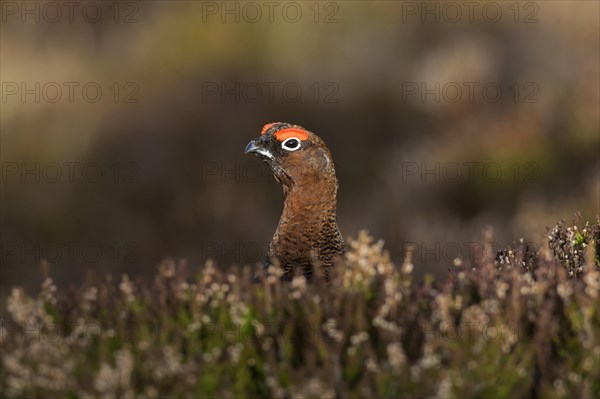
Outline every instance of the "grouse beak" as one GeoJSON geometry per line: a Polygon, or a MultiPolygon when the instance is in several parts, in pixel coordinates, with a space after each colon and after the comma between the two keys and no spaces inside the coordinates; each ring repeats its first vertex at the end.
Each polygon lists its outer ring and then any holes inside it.
{"type": "Polygon", "coordinates": [[[267,158],[272,161],[274,158],[273,154],[268,150],[258,145],[255,140],[251,140],[247,145],[245,149],[244,154],[247,154],[252,152],[256,153],[260,156],[267,158]]]}
{"type": "Polygon", "coordinates": [[[260,147],[256,144],[254,140],[251,140],[247,145],[245,149],[244,154],[247,154],[251,152],[257,152],[260,147]]]}

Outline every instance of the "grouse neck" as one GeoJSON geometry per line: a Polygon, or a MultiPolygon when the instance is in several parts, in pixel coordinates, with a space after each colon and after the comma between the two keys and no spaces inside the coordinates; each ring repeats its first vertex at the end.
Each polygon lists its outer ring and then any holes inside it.
{"type": "Polygon", "coordinates": [[[284,190],[284,208],[282,216],[282,220],[297,221],[301,224],[310,224],[310,221],[319,222],[324,216],[335,217],[337,205],[337,182],[334,177],[333,179],[315,181],[303,184],[294,184],[286,190],[284,190]]]}

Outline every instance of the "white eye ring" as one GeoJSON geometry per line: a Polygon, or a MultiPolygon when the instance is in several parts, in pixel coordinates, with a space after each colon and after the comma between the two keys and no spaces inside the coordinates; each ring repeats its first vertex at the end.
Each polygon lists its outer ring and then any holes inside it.
{"type": "Polygon", "coordinates": [[[298,138],[294,137],[290,137],[283,141],[281,145],[283,149],[287,150],[288,151],[294,151],[298,150],[301,146],[301,142],[298,138]]]}

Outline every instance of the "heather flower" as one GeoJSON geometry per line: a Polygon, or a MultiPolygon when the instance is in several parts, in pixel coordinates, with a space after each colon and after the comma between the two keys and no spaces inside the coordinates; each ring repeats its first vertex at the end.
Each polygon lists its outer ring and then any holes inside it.
{"type": "Polygon", "coordinates": [[[103,363],[94,381],[94,386],[96,390],[102,394],[113,395],[118,387],[119,376],[118,371],[114,369],[107,363],[103,363]]]}
{"type": "Polygon", "coordinates": [[[332,339],[336,342],[341,342],[343,338],[343,332],[337,328],[337,324],[335,320],[336,319],[328,319],[321,327],[324,332],[332,339]]]}
{"type": "Polygon", "coordinates": [[[81,309],[85,312],[91,311],[94,305],[98,299],[98,287],[92,286],[85,289],[82,294],[81,303],[81,309]]]}
{"type": "Polygon", "coordinates": [[[42,284],[40,294],[40,298],[44,301],[51,304],[56,304],[56,299],[55,295],[56,295],[57,288],[52,279],[48,277],[46,277],[42,284]]]}
{"type": "Polygon", "coordinates": [[[387,348],[387,352],[388,360],[391,366],[394,371],[398,372],[402,366],[406,363],[406,357],[403,349],[400,343],[395,342],[388,344],[387,348]]]}
{"type": "Polygon", "coordinates": [[[593,270],[587,272],[584,278],[586,284],[585,293],[592,298],[596,299],[598,296],[598,292],[600,289],[600,272],[593,270]]]}
{"type": "Polygon", "coordinates": [[[451,378],[447,375],[445,375],[439,383],[438,386],[435,396],[436,399],[450,399],[454,397],[452,393],[452,388],[453,386],[451,378]]]}
{"type": "Polygon", "coordinates": [[[120,289],[123,294],[128,302],[132,303],[135,299],[134,292],[135,292],[135,288],[133,284],[129,278],[125,273],[124,275],[123,273],[121,282],[119,286],[120,289]]]}
{"type": "Polygon", "coordinates": [[[176,375],[182,369],[181,356],[175,348],[171,346],[167,346],[162,349],[162,358],[154,369],[154,374],[155,378],[159,381],[172,376],[176,375]]]}

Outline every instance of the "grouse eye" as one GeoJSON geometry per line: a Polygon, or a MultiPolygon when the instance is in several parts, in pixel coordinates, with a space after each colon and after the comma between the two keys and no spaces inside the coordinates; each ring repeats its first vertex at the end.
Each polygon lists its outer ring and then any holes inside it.
{"type": "Polygon", "coordinates": [[[296,138],[289,138],[282,142],[282,148],[283,148],[289,151],[294,151],[300,148],[300,141],[296,138]]]}

